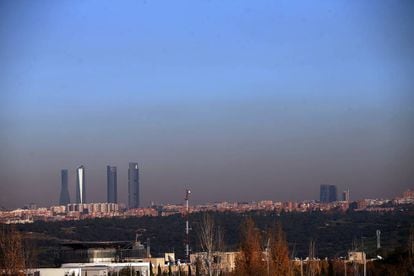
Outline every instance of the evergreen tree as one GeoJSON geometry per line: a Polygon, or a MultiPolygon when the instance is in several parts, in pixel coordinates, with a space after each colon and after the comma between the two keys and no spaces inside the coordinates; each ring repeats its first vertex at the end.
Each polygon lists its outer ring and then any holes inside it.
{"type": "Polygon", "coordinates": [[[270,242],[270,252],[271,263],[270,267],[271,273],[269,274],[276,275],[292,275],[293,271],[292,272],[291,262],[289,256],[289,252],[288,245],[286,240],[285,235],[282,229],[281,224],[278,223],[275,228],[272,232],[269,238],[270,242]]]}
{"type": "Polygon", "coordinates": [[[25,269],[25,254],[22,241],[22,236],[20,232],[16,230],[14,226],[8,227],[3,226],[0,232],[0,270],[4,271],[5,275],[21,275],[25,269]]]}
{"type": "Polygon", "coordinates": [[[192,276],[191,265],[192,264],[188,264],[188,276],[192,276]]]}
{"type": "Polygon", "coordinates": [[[168,267],[168,276],[172,276],[172,268],[171,263],[168,267]]]}
{"type": "Polygon", "coordinates": [[[153,266],[151,260],[149,266],[150,264],[150,276],[154,276],[153,270],[153,266]]]}
{"type": "Polygon", "coordinates": [[[236,266],[235,271],[236,275],[247,275],[251,276],[258,275],[266,275],[266,269],[265,264],[262,259],[263,250],[261,244],[261,237],[260,232],[255,226],[254,222],[251,218],[247,218],[242,226],[241,233],[241,244],[240,253],[236,260],[236,266]]]}
{"type": "Polygon", "coordinates": [[[197,257],[196,262],[196,270],[195,272],[196,276],[201,276],[200,271],[201,266],[201,262],[200,258],[197,257]]]}
{"type": "Polygon", "coordinates": [[[329,260],[328,263],[328,275],[335,275],[334,270],[334,266],[333,262],[329,260]]]}

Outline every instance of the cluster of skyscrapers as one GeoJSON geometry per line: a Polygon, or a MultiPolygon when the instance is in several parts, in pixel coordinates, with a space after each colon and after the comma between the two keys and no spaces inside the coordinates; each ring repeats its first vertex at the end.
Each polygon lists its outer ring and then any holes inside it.
{"type": "MultiPolygon", "coordinates": [[[[128,172],[128,208],[138,208],[140,205],[140,201],[139,168],[137,163],[130,162],[128,172]]],[[[107,166],[107,203],[118,203],[117,182],[117,167],[113,166],[107,166]]],[[[81,166],[76,169],[76,203],[81,204],[86,203],[86,180],[85,167],[81,166]]],[[[61,205],[66,205],[70,203],[70,198],[68,186],[68,170],[64,168],[61,172],[61,189],[59,203],[61,205]]]]}
{"type": "MultiPolygon", "coordinates": [[[[334,185],[320,185],[320,202],[323,203],[328,203],[338,201],[337,194],[337,187],[334,185]]],[[[342,201],[349,201],[349,189],[342,192],[342,201]]]]}

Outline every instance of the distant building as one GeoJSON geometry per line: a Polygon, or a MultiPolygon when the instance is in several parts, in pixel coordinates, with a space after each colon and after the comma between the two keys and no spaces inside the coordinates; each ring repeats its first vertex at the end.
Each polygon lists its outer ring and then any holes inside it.
{"type": "Polygon", "coordinates": [[[36,210],[37,208],[37,204],[33,203],[28,203],[30,204],[26,204],[23,209],[32,210],[36,210]]]}
{"type": "Polygon", "coordinates": [[[107,166],[107,202],[110,203],[117,203],[117,168],[113,166],[107,166]]]}
{"type": "MultiPolygon", "coordinates": [[[[227,273],[232,272],[235,270],[237,257],[240,256],[240,252],[222,252],[218,251],[220,252],[214,252],[212,257],[213,265],[218,265],[222,271],[227,273]]],[[[190,254],[190,262],[193,264],[197,263],[197,260],[202,260],[207,258],[206,254],[208,254],[205,252],[198,252],[190,254]]],[[[265,257],[266,252],[263,252],[263,256],[265,257]]]]}
{"type": "Polygon", "coordinates": [[[34,268],[29,270],[34,273],[29,275],[50,276],[65,276],[70,275],[74,276],[91,275],[127,275],[121,273],[127,273],[124,271],[131,271],[126,274],[131,275],[150,275],[150,262],[145,262],[142,261],[138,262],[104,262],[98,263],[94,262],[88,263],[65,263],[59,268],[34,268]]]}
{"type": "Polygon", "coordinates": [[[369,202],[370,203],[368,199],[361,199],[363,200],[358,200],[357,203],[357,209],[365,209],[369,206],[369,202]]]}
{"type": "Polygon", "coordinates": [[[131,162],[129,163],[128,176],[128,207],[131,208],[137,208],[140,206],[139,181],[139,171],[138,164],[136,163],[131,162]]]}
{"type": "Polygon", "coordinates": [[[350,194],[349,189],[344,191],[343,190],[342,197],[342,201],[344,201],[349,202],[350,198],[350,194]]]}
{"type": "Polygon", "coordinates": [[[357,263],[362,264],[365,262],[366,262],[366,256],[365,252],[361,251],[352,251],[348,252],[348,261],[357,263]]]}
{"type": "Polygon", "coordinates": [[[115,203],[108,203],[104,202],[106,203],[94,203],[72,204],[68,204],[67,207],[67,211],[70,212],[78,212],[84,214],[94,215],[99,214],[107,214],[117,212],[119,211],[119,205],[115,203]]]}
{"type": "Polygon", "coordinates": [[[60,205],[66,205],[70,203],[70,197],[68,187],[68,171],[67,169],[63,169],[62,171],[61,169],[61,188],[59,202],[60,205]]]}
{"type": "Polygon", "coordinates": [[[337,189],[335,185],[320,185],[320,202],[323,203],[328,203],[337,201],[337,189]]]}
{"type": "Polygon", "coordinates": [[[147,248],[139,241],[79,241],[70,241],[61,243],[61,258],[63,262],[68,263],[112,263],[117,261],[128,262],[136,262],[143,261],[143,259],[149,257],[147,248]]]}
{"type": "Polygon", "coordinates": [[[76,190],[76,203],[80,204],[85,203],[86,203],[86,192],[85,194],[86,188],[86,183],[85,170],[84,166],[81,166],[77,168],[76,173],[77,177],[76,190]]]}
{"type": "Polygon", "coordinates": [[[403,193],[403,198],[414,198],[414,191],[409,189],[407,190],[403,193]]]}

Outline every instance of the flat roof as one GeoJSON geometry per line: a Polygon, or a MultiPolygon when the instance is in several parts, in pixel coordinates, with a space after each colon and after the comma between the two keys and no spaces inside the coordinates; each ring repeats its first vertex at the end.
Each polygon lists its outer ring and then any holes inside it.
{"type": "Polygon", "coordinates": [[[61,242],[60,245],[62,246],[66,246],[74,248],[103,248],[112,247],[110,248],[116,247],[130,245],[134,242],[128,241],[67,241],[65,242],[61,242]]]}
{"type": "Polygon", "coordinates": [[[125,267],[129,266],[138,267],[149,267],[150,263],[151,262],[130,262],[116,263],[112,263],[108,262],[106,263],[66,263],[62,264],[61,268],[73,268],[92,267],[125,267]]]}

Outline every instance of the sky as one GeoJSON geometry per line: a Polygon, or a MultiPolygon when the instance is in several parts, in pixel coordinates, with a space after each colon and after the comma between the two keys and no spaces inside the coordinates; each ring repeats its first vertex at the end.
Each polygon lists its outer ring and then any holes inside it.
{"type": "Polygon", "coordinates": [[[128,162],[138,162],[140,167],[141,201],[144,206],[150,203],[182,203],[186,187],[192,190],[191,203],[224,201],[291,200],[318,199],[320,184],[336,184],[339,191],[350,189],[352,199],[396,196],[414,185],[414,16],[414,3],[410,1],[206,1],[58,1],[0,0],[0,207],[16,208],[31,202],[46,206],[58,203],[60,188],[60,169],[68,169],[71,200],[75,199],[75,167],[85,165],[87,202],[102,202],[106,201],[106,165],[118,167],[118,201],[127,203],[127,178],[128,162]]]}

